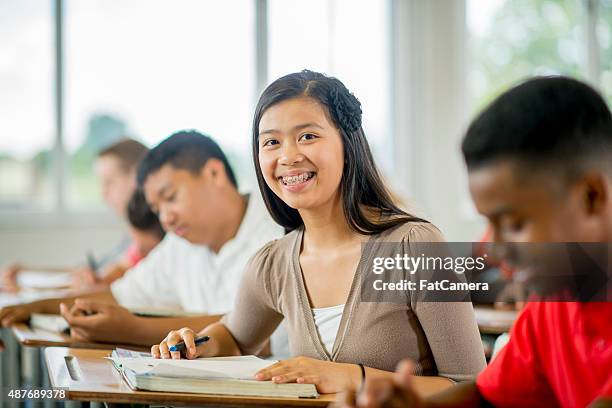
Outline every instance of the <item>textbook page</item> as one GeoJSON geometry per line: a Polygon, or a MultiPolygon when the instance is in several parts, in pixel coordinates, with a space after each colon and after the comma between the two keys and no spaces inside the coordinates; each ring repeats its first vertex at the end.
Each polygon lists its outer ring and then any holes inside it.
{"type": "Polygon", "coordinates": [[[119,358],[111,357],[114,363],[124,369],[129,369],[138,375],[158,376],[163,377],[183,378],[206,379],[253,379],[256,372],[263,368],[275,363],[277,361],[264,360],[254,356],[242,356],[238,357],[203,358],[192,360],[180,359],[182,360],[175,360],[147,358],[119,358]]]}

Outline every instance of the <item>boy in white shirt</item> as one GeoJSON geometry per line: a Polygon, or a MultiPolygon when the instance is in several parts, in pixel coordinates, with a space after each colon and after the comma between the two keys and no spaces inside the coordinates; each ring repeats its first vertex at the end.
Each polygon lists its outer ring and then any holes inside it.
{"type": "Polygon", "coordinates": [[[19,321],[27,320],[31,312],[46,313],[61,313],[71,326],[71,335],[82,340],[147,345],[160,341],[172,327],[188,326],[198,330],[215,321],[231,309],[241,274],[249,258],[268,241],[282,236],[283,230],[268,214],[259,195],[243,196],[238,191],[235,176],[223,152],[213,140],[195,131],[183,131],[172,135],[149,152],[139,167],[138,184],[143,190],[151,209],[158,214],[167,235],[149,256],[106,290],[77,298],[51,299],[0,309],[0,320],[5,327],[19,321]],[[140,317],[129,312],[125,307],[179,309],[202,314],[195,316],[165,318],[140,317]]]}

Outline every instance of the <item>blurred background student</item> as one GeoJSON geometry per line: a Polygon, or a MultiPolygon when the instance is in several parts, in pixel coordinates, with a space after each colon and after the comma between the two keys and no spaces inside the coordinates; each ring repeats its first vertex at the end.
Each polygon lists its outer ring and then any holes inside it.
{"type": "MultiPolygon", "coordinates": [[[[160,230],[159,223],[148,216],[146,202],[136,194],[136,170],[139,163],[149,150],[144,144],[132,139],[124,138],[99,151],[95,161],[94,168],[101,190],[103,201],[121,221],[128,221],[129,234],[116,243],[114,247],[96,261],[91,253],[84,254],[87,258],[87,264],[65,269],[73,271],[72,287],[76,289],[92,285],[97,283],[108,284],[122,275],[126,270],[135,265],[160,241],[163,234],[160,230]]],[[[2,273],[2,278],[5,290],[14,291],[19,289],[17,279],[19,272],[25,269],[41,269],[39,268],[27,268],[19,263],[8,266],[2,273]]]]}
{"type": "Polygon", "coordinates": [[[142,189],[136,189],[133,194],[127,206],[128,231],[131,239],[131,244],[120,260],[116,262],[112,262],[106,267],[103,275],[98,277],[91,273],[88,268],[84,274],[74,274],[73,287],[80,288],[87,286],[96,285],[107,286],[124,275],[129,269],[136,265],[145,257],[161,242],[165,235],[165,232],[160,223],[158,216],[152,212],[145,199],[142,189]]]}

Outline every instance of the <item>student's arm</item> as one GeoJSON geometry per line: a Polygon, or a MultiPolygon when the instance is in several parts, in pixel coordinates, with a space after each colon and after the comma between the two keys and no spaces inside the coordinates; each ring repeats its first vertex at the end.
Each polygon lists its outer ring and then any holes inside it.
{"type": "Polygon", "coordinates": [[[466,382],[464,383],[460,383],[455,386],[432,396],[425,400],[424,406],[427,408],[447,408],[451,407],[458,408],[485,407],[494,407],[485,400],[479,392],[474,382],[466,382]]]}
{"type": "Polygon", "coordinates": [[[104,274],[99,278],[101,283],[108,285],[120,278],[124,276],[127,271],[131,268],[131,264],[126,260],[122,260],[118,262],[110,265],[105,269],[104,274]]]}
{"type": "MultiPolygon", "coordinates": [[[[202,348],[197,350],[197,354],[187,354],[188,359],[199,356],[201,351],[205,357],[231,355],[256,354],[260,351],[283,318],[274,305],[276,295],[270,287],[270,273],[273,268],[269,263],[269,250],[273,243],[269,243],[259,250],[250,260],[247,265],[238,289],[233,310],[224,316],[221,323],[206,328],[200,335],[209,335],[212,339],[202,348]]],[[[181,340],[183,336],[187,336],[186,341],[190,341],[196,335],[194,331],[186,328],[172,332],[159,344],[152,347],[153,354],[159,358],[170,358],[168,351],[168,343],[173,344],[181,340]]],[[[180,358],[180,354],[176,354],[171,357],[180,358]]]]}
{"type": "Polygon", "coordinates": [[[384,407],[440,408],[466,408],[491,407],[480,395],[476,386],[473,382],[460,383],[430,397],[423,399],[416,390],[419,385],[415,381],[420,377],[412,375],[413,365],[409,361],[405,361],[400,364],[397,372],[390,378],[369,378],[363,388],[358,394],[350,390],[339,397],[338,404],[342,408],[365,407],[371,408],[384,407]]]}
{"type": "Polygon", "coordinates": [[[15,263],[6,266],[1,272],[3,288],[5,290],[13,292],[18,290],[17,280],[17,276],[21,270],[25,269],[21,264],[15,263]]]}
{"type": "Polygon", "coordinates": [[[62,306],[62,314],[71,327],[71,335],[80,340],[131,344],[147,346],[160,341],[173,327],[182,326],[189,326],[200,330],[220,319],[221,315],[177,317],[144,317],[135,315],[119,305],[105,304],[83,299],[77,299],[71,310],[66,306],[62,306]]]}
{"type": "Polygon", "coordinates": [[[89,288],[94,286],[97,282],[96,272],[92,268],[88,266],[79,266],[71,270],[72,277],[71,284],[71,289],[77,290],[81,290],[89,288]]]}
{"type": "MultiPolygon", "coordinates": [[[[470,302],[454,302],[422,301],[418,298],[423,294],[411,293],[410,305],[415,314],[424,333],[435,362],[438,375],[455,381],[473,381],[480,372],[485,369],[486,365],[483,345],[475,318],[473,307],[470,302]]],[[[411,246],[411,243],[418,243],[443,242],[443,237],[433,226],[425,225],[417,225],[411,229],[404,252],[412,256],[417,246],[411,246]]],[[[413,383],[417,384],[416,376],[413,383]]],[[[424,381],[429,377],[423,377],[424,381]]]]}
{"type": "MultiPolygon", "coordinates": [[[[438,393],[447,389],[453,386],[453,382],[447,378],[438,376],[413,376],[412,383],[416,394],[423,397],[438,393]]],[[[388,381],[392,380],[394,373],[367,367],[365,367],[366,379],[371,379],[374,381],[388,381]]],[[[358,384],[360,384],[361,379],[359,378],[358,384]]]]}
{"type": "Polygon", "coordinates": [[[8,327],[14,323],[27,321],[32,313],[39,313],[56,314],[60,313],[59,307],[61,303],[71,306],[77,298],[87,299],[107,303],[116,303],[116,300],[108,289],[99,290],[99,288],[95,290],[81,292],[77,295],[63,298],[46,299],[24,304],[0,308],[0,321],[3,327],[8,327]]]}

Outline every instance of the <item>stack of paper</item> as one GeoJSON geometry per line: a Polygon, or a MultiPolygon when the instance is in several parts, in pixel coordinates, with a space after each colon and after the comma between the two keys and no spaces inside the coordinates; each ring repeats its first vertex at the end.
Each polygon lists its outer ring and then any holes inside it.
{"type": "Polygon", "coordinates": [[[68,323],[61,315],[32,313],[30,319],[29,323],[32,328],[36,328],[49,331],[58,332],[68,333],[70,328],[68,323]]]}
{"type": "Polygon", "coordinates": [[[315,387],[311,384],[275,384],[270,381],[254,381],[255,372],[276,362],[261,359],[254,356],[207,358],[191,360],[165,360],[137,357],[126,358],[116,357],[115,352],[111,358],[116,367],[123,373],[124,377],[130,386],[135,389],[155,391],[202,393],[249,396],[290,397],[312,398],[319,397],[315,387]]]}
{"type": "Polygon", "coordinates": [[[22,288],[31,289],[56,289],[69,287],[72,279],[72,274],[69,272],[51,271],[41,270],[22,270],[17,275],[17,285],[22,288]]]}

